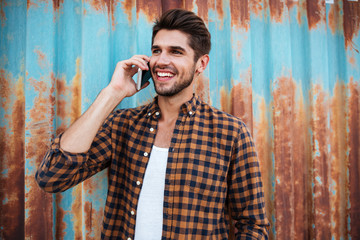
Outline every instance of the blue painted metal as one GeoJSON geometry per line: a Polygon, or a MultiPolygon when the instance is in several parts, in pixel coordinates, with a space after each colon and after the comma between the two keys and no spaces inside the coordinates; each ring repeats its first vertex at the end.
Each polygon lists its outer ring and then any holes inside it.
{"type": "MultiPolygon", "coordinates": [[[[209,1],[43,1],[1,1],[0,106],[0,181],[0,239],[95,239],[99,238],[107,188],[107,174],[106,170],[74,188],[59,194],[46,194],[39,189],[34,180],[34,174],[52,137],[62,131],[89,107],[101,89],[109,83],[116,63],[135,54],[151,54],[151,29],[154,18],[170,7],[183,7],[197,12],[205,21],[212,35],[212,47],[209,66],[194,89],[205,101],[243,119],[252,131],[256,142],[263,175],[267,211],[271,224],[271,238],[286,239],[360,239],[359,223],[360,195],[357,187],[360,182],[359,162],[360,110],[360,56],[359,52],[360,42],[360,3],[344,0],[331,4],[309,0],[291,1],[272,0],[258,1],[215,0],[209,1]]],[[[150,101],[156,94],[151,86],[120,104],[120,108],[134,107],[150,101]]]]}

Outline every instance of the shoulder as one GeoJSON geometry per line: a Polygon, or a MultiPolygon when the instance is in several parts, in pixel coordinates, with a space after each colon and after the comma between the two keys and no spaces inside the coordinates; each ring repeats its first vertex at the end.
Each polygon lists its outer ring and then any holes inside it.
{"type": "Polygon", "coordinates": [[[116,124],[116,125],[121,124],[133,122],[136,122],[144,118],[148,112],[148,105],[139,106],[139,107],[124,109],[118,109],[113,112],[109,117],[110,118],[112,118],[112,122],[116,124]]]}
{"type": "Polygon", "coordinates": [[[215,107],[203,102],[202,101],[199,108],[200,118],[208,119],[217,125],[221,128],[235,131],[243,131],[246,126],[244,122],[239,118],[223,111],[216,108],[215,107]]]}

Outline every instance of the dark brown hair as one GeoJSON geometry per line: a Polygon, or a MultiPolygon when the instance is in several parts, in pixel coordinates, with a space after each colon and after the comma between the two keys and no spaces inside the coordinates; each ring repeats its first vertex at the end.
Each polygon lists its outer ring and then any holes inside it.
{"type": "Polygon", "coordinates": [[[194,60],[197,61],[202,55],[209,54],[211,47],[211,36],[209,32],[202,19],[193,13],[193,12],[182,9],[172,9],[165,12],[160,18],[155,21],[155,25],[153,26],[152,41],[152,45],[156,35],[161,29],[172,30],[178,30],[188,35],[189,37],[189,46],[194,50],[195,54],[194,60]]]}

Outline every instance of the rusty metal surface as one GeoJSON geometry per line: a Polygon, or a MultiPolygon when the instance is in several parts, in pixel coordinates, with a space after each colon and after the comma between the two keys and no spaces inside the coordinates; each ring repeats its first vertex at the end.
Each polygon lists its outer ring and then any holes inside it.
{"type": "MultiPolygon", "coordinates": [[[[253,133],[261,165],[268,217],[271,223],[271,239],[360,239],[360,97],[360,35],[360,2],[340,0],[332,4],[310,0],[243,0],[178,0],[164,1],[54,0],[1,0],[0,5],[1,36],[0,64],[0,239],[99,239],[107,189],[107,174],[106,170],[74,188],[60,194],[48,194],[41,191],[34,182],[34,174],[52,138],[63,130],[90,106],[100,90],[107,85],[117,62],[137,54],[150,54],[152,21],[168,8],[180,7],[195,11],[204,19],[212,35],[212,47],[209,67],[196,84],[195,91],[206,101],[219,108],[243,119],[253,133]]],[[[150,86],[139,94],[121,103],[119,107],[132,107],[150,101],[155,94],[150,86]]]]}

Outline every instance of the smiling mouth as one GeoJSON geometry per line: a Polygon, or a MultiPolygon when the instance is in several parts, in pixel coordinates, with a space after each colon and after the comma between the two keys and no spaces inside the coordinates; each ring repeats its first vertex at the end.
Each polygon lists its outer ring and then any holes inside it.
{"type": "Polygon", "coordinates": [[[167,72],[156,72],[157,76],[161,78],[171,78],[175,75],[173,73],[167,72]]]}

